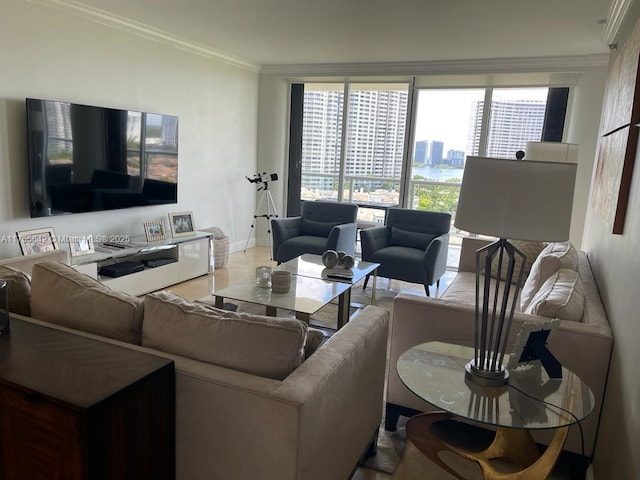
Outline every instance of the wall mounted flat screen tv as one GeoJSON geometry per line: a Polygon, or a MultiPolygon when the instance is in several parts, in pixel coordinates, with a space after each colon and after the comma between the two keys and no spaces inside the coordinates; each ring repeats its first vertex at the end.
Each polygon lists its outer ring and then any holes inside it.
{"type": "Polygon", "coordinates": [[[30,217],[36,217],[120,209],[129,207],[177,203],[178,169],[178,117],[159,114],[75,104],[66,102],[27,98],[26,102],[30,199],[30,217]]]}

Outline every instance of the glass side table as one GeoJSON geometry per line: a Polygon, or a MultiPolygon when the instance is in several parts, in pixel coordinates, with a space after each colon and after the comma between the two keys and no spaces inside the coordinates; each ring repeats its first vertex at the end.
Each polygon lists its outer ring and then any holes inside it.
{"type": "Polygon", "coordinates": [[[411,348],[400,356],[397,363],[397,369],[400,379],[413,393],[442,411],[422,414],[412,417],[406,425],[407,436],[423,454],[454,477],[466,480],[439,458],[438,452],[447,450],[461,457],[479,464],[486,480],[503,478],[504,473],[497,471],[491,464],[492,459],[506,457],[513,461],[521,470],[510,474],[509,480],[538,480],[547,478],[555,465],[568,435],[569,426],[580,421],[591,413],[594,405],[594,398],[590,388],[576,375],[564,367],[562,379],[549,379],[545,371],[536,364],[524,365],[510,371],[510,383],[500,387],[483,387],[466,378],[464,367],[473,356],[473,348],[440,342],[428,342],[411,348]],[[455,447],[437,437],[431,427],[435,422],[456,417],[495,427],[496,434],[492,443],[484,451],[474,452],[455,447]],[[541,456],[530,432],[537,429],[556,429],[553,439],[541,456]]]}

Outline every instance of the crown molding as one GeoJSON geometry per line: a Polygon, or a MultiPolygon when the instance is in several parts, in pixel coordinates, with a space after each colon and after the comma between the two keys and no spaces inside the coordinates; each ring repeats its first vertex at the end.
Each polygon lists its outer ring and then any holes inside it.
{"type": "MultiPolygon", "coordinates": [[[[139,22],[70,0],[24,0],[30,3],[59,10],[71,15],[109,27],[118,29],[154,41],[172,46],[184,51],[244,69],[268,75],[290,77],[296,76],[377,75],[419,75],[542,72],[581,72],[602,68],[608,65],[608,54],[600,54],[572,56],[452,60],[405,62],[342,63],[259,65],[216,50],[202,44],[179,37],[139,22]]],[[[617,22],[618,29],[633,0],[615,0],[607,27],[617,22]]]]}
{"type": "Polygon", "coordinates": [[[605,27],[602,36],[602,42],[609,46],[615,45],[617,42],[617,36],[621,26],[634,0],[614,0],[611,6],[605,27]]]}
{"type": "Polygon", "coordinates": [[[557,73],[573,73],[586,72],[606,68],[609,61],[609,53],[599,54],[571,56],[535,57],[428,61],[422,62],[351,63],[319,64],[264,65],[260,70],[262,74],[282,77],[329,76],[412,75],[490,74],[495,73],[529,73],[534,72],[557,73]]]}
{"type": "Polygon", "coordinates": [[[255,72],[259,71],[259,66],[255,64],[216,50],[202,44],[179,37],[139,22],[126,18],[92,7],[67,0],[25,0],[27,2],[62,11],[71,15],[109,27],[121,30],[156,42],[163,43],[193,54],[212,59],[237,67],[255,72]]]}

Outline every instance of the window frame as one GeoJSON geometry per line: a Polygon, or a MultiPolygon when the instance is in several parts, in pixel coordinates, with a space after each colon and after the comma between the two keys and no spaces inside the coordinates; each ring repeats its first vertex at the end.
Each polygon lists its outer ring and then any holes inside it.
{"type": "MultiPolygon", "coordinates": [[[[408,78],[377,80],[357,78],[348,78],[337,80],[300,79],[290,84],[302,85],[303,97],[305,84],[343,84],[343,100],[341,138],[339,165],[337,201],[343,202],[346,173],[347,123],[350,86],[361,85],[408,84],[408,92],[401,174],[399,180],[393,179],[399,183],[398,207],[411,208],[411,194],[413,190],[411,177],[413,145],[415,144],[415,130],[418,92],[424,89],[443,90],[479,88],[485,90],[479,146],[479,155],[485,155],[487,150],[492,97],[495,89],[522,88],[549,88],[543,130],[543,141],[563,141],[566,130],[566,121],[571,103],[575,79],[573,75],[544,74],[516,75],[505,75],[453,76],[444,76],[440,79],[436,76],[413,76],[408,78]],[[556,94],[553,100],[553,107],[556,117],[547,118],[552,90],[556,94]],[[556,122],[552,131],[547,136],[547,124],[552,121],[556,122]]],[[[297,192],[289,192],[288,196],[289,204],[293,200],[301,201],[302,151],[299,156],[289,156],[289,172],[295,174],[296,178],[289,179],[289,185],[298,185],[297,192]]],[[[291,131],[289,145],[302,141],[302,128],[299,128],[299,140],[291,131]]]]}

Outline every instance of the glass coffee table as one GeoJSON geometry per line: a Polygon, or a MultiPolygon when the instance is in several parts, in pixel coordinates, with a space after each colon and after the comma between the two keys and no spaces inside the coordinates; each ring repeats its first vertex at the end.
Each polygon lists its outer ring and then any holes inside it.
{"type": "Polygon", "coordinates": [[[490,461],[502,457],[511,459],[521,470],[510,474],[509,479],[546,479],[553,469],[567,438],[569,427],[589,415],[594,407],[594,397],[588,386],[575,374],[563,367],[561,379],[551,379],[539,365],[525,365],[509,370],[510,382],[502,387],[483,387],[468,379],[465,374],[465,366],[473,356],[474,348],[439,342],[428,342],[411,348],[400,356],[397,363],[398,374],[403,383],[419,397],[442,411],[416,415],[409,420],[406,427],[407,436],[418,449],[435,463],[456,478],[465,479],[440,459],[439,452],[450,451],[461,457],[479,464],[485,479],[503,478],[490,461]],[[467,451],[445,442],[436,435],[432,425],[439,421],[456,417],[496,427],[496,435],[490,446],[481,452],[467,451]],[[552,441],[541,456],[531,434],[535,429],[555,429],[552,441]]]}
{"type": "Polygon", "coordinates": [[[254,280],[250,280],[213,292],[216,308],[222,308],[225,298],[262,305],[266,306],[266,315],[276,316],[278,308],[294,311],[297,318],[309,323],[311,315],[337,298],[338,302],[337,330],[349,322],[351,301],[351,289],[353,285],[371,273],[374,277],[373,284],[372,303],[374,302],[375,288],[375,273],[380,264],[357,261],[351,271],[354,277],[348,281],[338,281],[327,278],[321,255],[305,254],[280,265],[276,268],[292,272],[291,290],[287,293],[274,293],[268,288],[257,287],[254,280]]]}
{"type": "MultiPolygon", "coordinates": [[[[338,297],[339,305],[347,301],[344,297],[346,292],[350,291],[350,284],[328,281],[315,278],[296,275],[292,275],[291,287],[288,293],[273,293],[271,289],[257,286],[255,280],[248,280],[213,292],[216,308],[223,308],[224,299],[228,299],[262,305],[266,306],[266,314],[270,316],[276,316],[278,308],[295,312],[295,317],[309,324],[310,316],[338,297]]],[[[339,308],[338,328],[345,324],[341,322],[341,309],[339,308]]],[[[348,322],[348,307],[346,311],[348,322]]]]}
{"type": "MultiPolygon", "coordinates": [[[[371,304],[375,304],[376,274],[380,264],[356,260],[354,265],[350,270],[352,277],[351,279],[339,280],[333,279],[327,276],[327,272],[340,272],[342,268],[327,269],[322,262],[322,256],[314,254],[304,254],[284,263],[280,266],[294,275],[346,283],[350,287],[344,294],[341,305],[339,303],[339,318],[338,329],[345,324],[349,316],[349,308],[351,305],[351,287],[357,283],[368,275],[373,275],[371,304]],[[340,319],[343,320],[341,324],[340,319]]],[[[355,305],[361,307],[364,305],[355,305]]]]}

